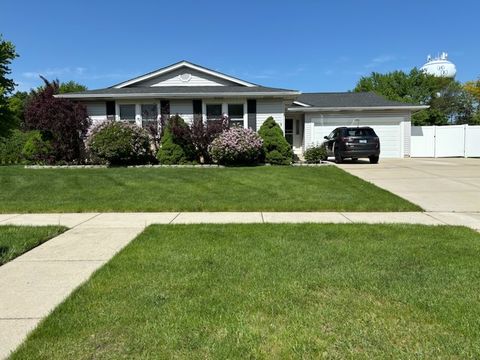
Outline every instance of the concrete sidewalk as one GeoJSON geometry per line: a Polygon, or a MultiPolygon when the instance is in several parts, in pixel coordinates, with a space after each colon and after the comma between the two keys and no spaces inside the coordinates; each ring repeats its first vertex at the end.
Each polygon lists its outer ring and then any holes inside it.
{"type": "Polygon", "coordinates": [[[76,288],[87,280],[98,269],[139,234],[150,224],[238,223],[407,223],[431,225],[463,225],[480,231],[480,213],[452,213],[448,212],[430,213],[360,213],[340,212],[304,213],[234,212],[218,212],[214,213],[89,213],[67,214],[0,214],[0,225],[64,225],[71,229],[8,263],[0,267],[0,354],[0,358],[4,358],[24,340],[28,333],[76,288]]]}

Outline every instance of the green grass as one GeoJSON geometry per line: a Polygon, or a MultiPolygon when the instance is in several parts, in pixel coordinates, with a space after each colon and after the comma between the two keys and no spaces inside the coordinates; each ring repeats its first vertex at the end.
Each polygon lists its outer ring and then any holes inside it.
{"type": "Polygon", "coordinates": [[[65,231],[67,228],[60,226],[39,226],[35,227],[27,226],[13,226],[8,225],[4,226],[0,226],[0,266],[35,247],[65,231]]]}
{"type": "Polygon", "coordinates": [[[12,357],[16,359],[98,359],[139,358],[143,359],[172,358],[186,359],[311,358],[480,358],[480,234],[463,227],[430,227],[418,225],[322,225],[318,224],[286,225],[159,225],[150,227],[97,273],[49,316],[12,357]]]}
{"type": "Polygon", "coordinates": [[[351,175],[333,166],[317,168],[271,167],[232,168],[221,169],[169,168],[57,169],[32,170],[15,167],[0,167],[0,212],[78,212],[99,211],[103,212],[154,211],[419,211],[419,207],[384,190],[351,175]]]}

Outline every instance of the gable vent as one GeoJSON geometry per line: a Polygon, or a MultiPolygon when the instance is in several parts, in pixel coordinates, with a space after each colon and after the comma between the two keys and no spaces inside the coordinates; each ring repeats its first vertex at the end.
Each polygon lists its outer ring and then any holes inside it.
{"type": "Polygon", "coordinates": [[[180,75],[180,80],[183,82],[189,82],[191,80],[192,76],[190,73],[184,73],[180,75]]]}

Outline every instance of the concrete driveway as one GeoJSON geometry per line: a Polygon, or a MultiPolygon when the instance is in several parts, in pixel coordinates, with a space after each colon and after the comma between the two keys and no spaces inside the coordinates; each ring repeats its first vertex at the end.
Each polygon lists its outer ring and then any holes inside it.
{"type": "Polygon", "coordinates": [[[427,211],[442,212],[450,211],[459,212],[474,212],[473,216],[480,216],[480,159],[449,158],[433,159],[408,158],[406,159],[381,159],[378,165],[372,165],[367,162],[349,162],[339,165],[339,167],[354,175],[392,192],[420,206],[427,211]]]}

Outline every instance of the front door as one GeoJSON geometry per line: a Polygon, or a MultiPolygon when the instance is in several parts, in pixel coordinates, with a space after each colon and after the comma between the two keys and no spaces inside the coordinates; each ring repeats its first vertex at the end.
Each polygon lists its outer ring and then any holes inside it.
{"type": "Polygon", "coordinates": [[[302,121],[299,119],[285,118],[285,138],[293,148],[294,152],[301,152],[302,142],[302,121]]]}
{"type": "Polygon", "coordinates": [[[285,119],[285,137],[288,143],[293,147],[293,143],[294,127],[294,123],[293,119],[285,119]]]}

